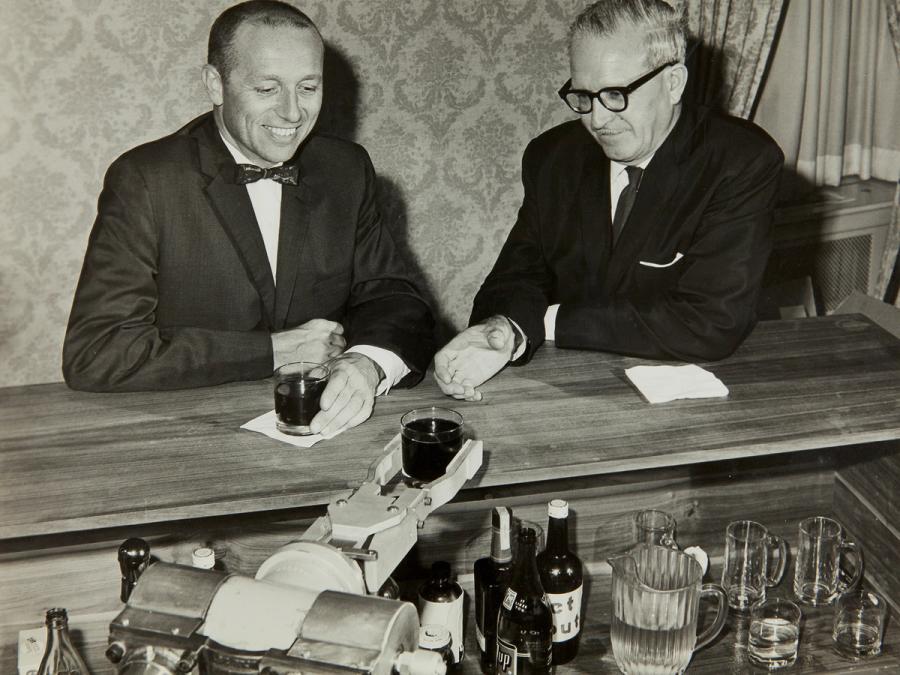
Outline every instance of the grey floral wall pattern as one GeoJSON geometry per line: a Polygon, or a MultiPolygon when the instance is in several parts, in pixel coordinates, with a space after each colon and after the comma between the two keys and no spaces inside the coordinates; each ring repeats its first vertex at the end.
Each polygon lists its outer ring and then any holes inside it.
{"type": "MultiPolygon", "coordinates": [[[[513,223],[520,199],[519,162],[527,141],[543,130],[572,116],[554,93],[568,76],[564,33],[584,0],[312,0],[294,2],[318,23],[327,41],[326,105],[320,125],[366,146],[379,174],[384,218],[406,249],[447,330],[463,327],[474,295],[513,223]]],[[[210,23],[230,2],[115,0],[0,0],[0,219],[0,386],[60,380],[61,345],[71,302],[105,170],[114,158],[132,146],[167,134],[209,108],[199,77],[210,23]]]]}

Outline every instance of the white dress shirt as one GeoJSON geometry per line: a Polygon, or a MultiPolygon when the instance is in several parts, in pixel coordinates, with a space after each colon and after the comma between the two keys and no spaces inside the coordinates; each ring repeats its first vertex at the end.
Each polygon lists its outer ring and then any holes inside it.
{"type": "MultiPolygon", "coordinates": [[[[622,190],[630,183],[626,169],[627,165],[610,159],[609,183],[611,211],[610,216],[613,221],[622,190]]],[[[555,324],[560,305],[555,303],[546,309],[544,320],[546,340],[555,340],[555,324]]],[[[652,159],[653,155],[637,165],[641,170],[645,169],[652,159]]]]}
{"type": "MultiPolygon", "coordinates": [[[[261,233],[274,280],[277,279],[277,264],[281,209],[282,184],[272,179],[262,179],[245,185],[249,195],[254,213],[261,233]]],[[[389,350],[371,345],[355,345],[345,351],[363,354],[373,360],[384,373],[384,377],[377,387],[376,396],[386,393],[411,371],[399,356],[389,350]]],[[[256,164],[245,157],[241,151],[222,136],[225,145],[238,164],[256,164]]]]}

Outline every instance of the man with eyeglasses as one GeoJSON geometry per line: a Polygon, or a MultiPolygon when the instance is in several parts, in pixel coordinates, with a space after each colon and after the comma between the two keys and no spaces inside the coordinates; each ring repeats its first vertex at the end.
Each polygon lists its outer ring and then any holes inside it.
{"type": "Polygon", "coordinates": [[[688,76],[685,60],[685,34],[681,15],[661,0],[600,0],[583,11],[573,22],[569,36],[570,79],[558,92],[567,105],[582,117],[551,129],[528,144],[522,163],[524,199],[516,222],[494,266],[476,296],[469,326],[435,355],[435,377],[443,392],[460,399],[481,400],[480,385],[510,363],[525,364],[547,338],[560,347],[608,351],[647,358],[705,362],[732,354],[754,325],[757,296],[771,247],[770,231],[783,154],[771,138],[751,123],[722,116],[681,100],[688,76]]]}

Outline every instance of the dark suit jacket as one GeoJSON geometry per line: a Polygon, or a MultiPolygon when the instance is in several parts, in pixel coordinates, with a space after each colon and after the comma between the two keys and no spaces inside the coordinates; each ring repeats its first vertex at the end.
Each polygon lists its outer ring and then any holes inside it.
{"type": "Polygon", "coordinates": [[[397,353],[413,371],[402,384],[413,384],[420,379],[432,355],[432,316],[399,256],[389,230],[381,222],[375,196],[375,174],[368,156],[359,145],[315,132],[298,151],[300,185],[283,187],[276,284],[246,188],[234,182],[235,162],[223,143],[211,113],[199,117],[174,134],[124,153],[108,170],[72,308],[63,351],[63,374],[71,388],[91,390],[129,390],[181,388],[268,377],[272,373],[273,359],[270,332],[297,326],[315,317],[342,322],[349,345],[370,344],[397,353]]]}
{"type": "Polygon", "coordinates": [[[770,229],[783,156],[777,145],[760,129],[749,123],[685,106],[675,127],[647,166],[630,216],[614,248],[611,242],[609,160],[579,121],[567,122],[546,132],[528,144],[523,160],[524,200],[516,222],[494,266],[475,299],[471,322],[476,323],[493,314],[504,314],[520,324],[529,341],[525,362],[544,339],[543,316],[548,305],[560,303],[555,339],[559,347],[601,350],[652,358],[712,361],[730,354],[753,327],[758,291],[771,247],[770,229]]]}

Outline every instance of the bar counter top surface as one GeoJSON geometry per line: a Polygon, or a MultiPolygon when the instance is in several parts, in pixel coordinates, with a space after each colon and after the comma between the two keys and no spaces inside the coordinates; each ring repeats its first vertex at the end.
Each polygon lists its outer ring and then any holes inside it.
{"type": "Polygon", "coordinates": [[[70,391],[62,383],[0,389],[0,540],[120,526],[322,505],[362,480],[370,463],[398,431],[400,416],[410,408],[433,405],[452,407],[462,412],[471,435],[484,441],[484,464],[469,489],[900,439],[900,341],[859,314],[760,323],[736,353],[722,361],[702,365],[719,377],[731,391],[727,398],[686,400],[650,405],[626,381],[624,368],[658,362],[601,353],[543,347],[528,366],[508,368],[484,386],[482,403],[459,402],[442,395],[430,374],[413,390],[396,390],[378,400],[372,418],[359,427],[303,450],[238,427],[274,406],[271,380],[167,392],[98,394],[70,391]]]}

